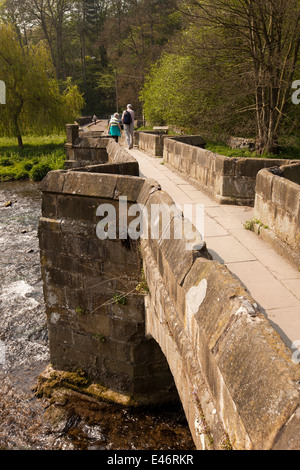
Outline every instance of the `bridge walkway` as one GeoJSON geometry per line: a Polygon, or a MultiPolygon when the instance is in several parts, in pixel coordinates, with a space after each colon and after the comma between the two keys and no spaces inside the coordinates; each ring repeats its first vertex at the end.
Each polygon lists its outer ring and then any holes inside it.
{"type": "Polygon", "coordinates": [[[155,158],[135,148],[127,151],[139,162],[141,176],[155,179],[172,198],[176,204],[204,204],[204,237],[207,247],[214,259],[227,266],[230,271],[242,282],[288,347],[292,348],[292,342],[300,340],[300,272],[281,256],[266,242],[262,240],[254,233],[244,228],[244,222],[253,219],[253,208],[245,206],[225,205],[220,205],[163,164],[163,158],[155,158]]]}

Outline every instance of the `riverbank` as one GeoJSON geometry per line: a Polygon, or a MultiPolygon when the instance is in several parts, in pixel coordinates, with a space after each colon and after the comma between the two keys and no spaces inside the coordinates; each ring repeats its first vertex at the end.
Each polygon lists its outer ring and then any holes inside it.
{"type": "Polygon", "coordinates": [[[13,181],[18,181],[30,179],[34,181],[41,181],[48,171],[63,168],[65,159],[65,133],[60,135],[38,136],[30,136],[24,137],[24,148],[20,149],[17,145],[15,139],[2,137],[0,140],[0,182],[13,181]]]}

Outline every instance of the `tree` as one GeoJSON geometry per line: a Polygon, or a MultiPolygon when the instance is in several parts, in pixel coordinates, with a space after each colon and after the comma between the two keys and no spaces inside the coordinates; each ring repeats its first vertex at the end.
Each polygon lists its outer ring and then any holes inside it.
{"type": "Polygon", "coordinates": [[[144,111],[146,120],[152,124],[161,125],[169,124],[192,129],[194,124],[198,125],[198,117],[201,106],[201,89],[193,87],[193,79],[194,63],[192,58],[188,56],[171,53],[167,53],[162,56],[163,57],[152,66],[151,71],[146,78],[144,86],[141,92],[140,97],[144,105],[144,111]]]}
{"type": "Polygon", "coordinates": [[[178,0],[179,8],[186,16],[189,23],[197,26],[201,32],[198,36],[199,42],[196,46],[198,53],[206,56],[211,53],[216,64],[225,69],[232,64],[235,68],[236,75],[242,79],[247,78],[253,98],[253,103],[244,107],[246,111],[254,111],[256,125],[257,147],[258,152],[276,152],[278,148],[278,137],[290,97],[291,86],[299,58],[300,32],[300,13],[299,0],[178,0]]]}
{"type": "Polygon", "coordinates": [[[137,113],[141,112],[141,106],[138,97],[144,82],[145,76],[149,71],[152,63],[158,59],[169,40],[181,26],[180,16],[175,11],[175,0],[129,0],[125,2],[121,0],[111,0],[103,38],[109,59],[116,69],[117,86],[121,100],[120,104],[124,106],[129,102],[133,104],[137,113]]]}
{"type": "Polygon", "coordinates": [[[18,140],[19,147],[23,147],[22,133],[29,132],[43,133],[55,129],[61,129],[67,121],[76,117],[83,105],[84,101],[77,87],[68,82],[66,91],[61,95],[55,76],[53,65],[46,45],[42,42],[35,46],[22,46],[18,40],[18,36],[13,26],[0,24],[0,63],[1,77],[6,85],[7,97],[5,106],[1,106],[0,123],[0,129],[4,134],[15,136],[18,140]]]}

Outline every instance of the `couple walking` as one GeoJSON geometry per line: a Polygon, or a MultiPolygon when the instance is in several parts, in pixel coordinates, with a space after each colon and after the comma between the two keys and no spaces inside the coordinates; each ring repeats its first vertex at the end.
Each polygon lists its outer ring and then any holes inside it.
{"type": "MultiPolygon", "coordinates": [[[[127,146],[129,149],[133,149],[134,127],[135,114],[132,108],[131,104],[127,104],[127,109],[123,112],[122,119],[125,135],[127,146]]],[[[118,143],[118,139],[121,135],[121,127],[119,121],[119,116],[116,112],[111,120],[109,126],[109,134],[115,137],[115,138],[118,143]]]]}

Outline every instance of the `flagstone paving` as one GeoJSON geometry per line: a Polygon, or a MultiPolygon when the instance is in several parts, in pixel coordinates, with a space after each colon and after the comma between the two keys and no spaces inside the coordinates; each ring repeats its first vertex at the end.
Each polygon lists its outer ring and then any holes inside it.
{"type": "MultiPolygon", "coordinates": [[[[297,349],[291,344],[300,340],[300,273],[297,269],[281,256],[266,242],[261,239],[254,233],[244,228],[244,222],[253,219],[253,208],[246,206],[220,205],[165,165],[162,158],[155,158],[135,148],[129,151],[139,163],[141,176],[155,179],[172,198],[177,205],[190,204],[202,204],[204,209],[204,230],[203,237],[213,258],[226,266],[244,285],[257,303],[260,309],[266,316],[287,345],[292,350],[297,349]]],[[[192,221],[195,225],[195,220],[191,217],[192,221]]]]}

